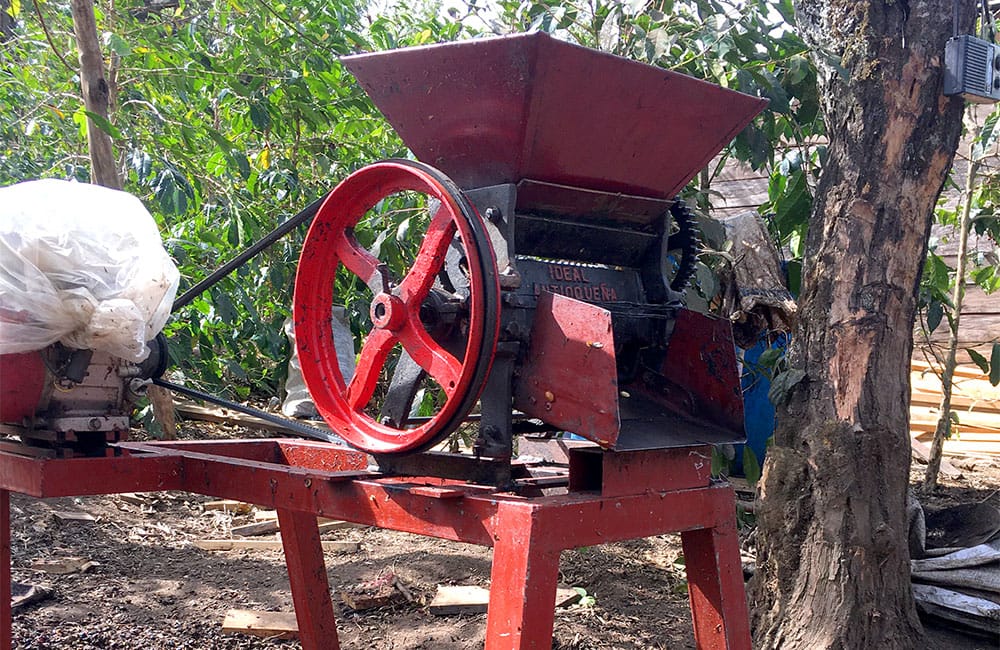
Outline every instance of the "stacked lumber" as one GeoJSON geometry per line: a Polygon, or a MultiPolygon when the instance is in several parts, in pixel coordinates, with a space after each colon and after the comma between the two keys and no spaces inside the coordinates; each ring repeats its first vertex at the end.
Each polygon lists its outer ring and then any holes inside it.
{"type": "MultiPolygon", "coordinates": [[[[982,371],[975,365],[957,366],[953,379],[952,410],[959,422],[952,425],[952,436],[945,441],[944,454],[955,456],[1000,457],[1000,387],[992,386],[982,371]]],[[[926,362],[914,360],[911,364],[911,436],[917,441],[930,444],[941,412],[939,408],[942,395],[942,387],[939,377],[926,362]]]]}

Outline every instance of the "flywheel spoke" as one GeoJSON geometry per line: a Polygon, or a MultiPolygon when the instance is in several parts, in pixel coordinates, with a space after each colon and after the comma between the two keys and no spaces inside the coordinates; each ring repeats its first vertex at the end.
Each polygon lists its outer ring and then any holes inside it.
{"type": "Polygon", "coordinates": [[[443,388],[449,397],[456,392],[462,373],[463,367],[461,362],[435,342],[426,331],[418,316],[410,317],[406,325],[397,333],[400,342],[412,359],[433,379],[443,388]]]}
{"type": "Polygon", "coordinates": [[[380,372],[396,340],[389,330],[375,329],[370,332],[363,345],[358,359],[355,373],[346,390],[345,398],[352,411],[356,412],[364,408],[371,399],[377,387],[380,372]]]}
{"type": "Polygon", "coordinates": [[[348,229],[339,234],[335,244],[335,251],[343,265],[360,278],[376,294],[390,291],[387,266],[379,260],[357,242],[353,229],[348,229]]]}
{"type": "Polygon", "coordinates": [[[442,206],[433,216],[412,268],[400,284],[399,294],[403,301],[412,308],[417,308],[430,290],[436,276],[443,266],[448,249],[457,230],[456,224],[449,210],[442,206]]]}

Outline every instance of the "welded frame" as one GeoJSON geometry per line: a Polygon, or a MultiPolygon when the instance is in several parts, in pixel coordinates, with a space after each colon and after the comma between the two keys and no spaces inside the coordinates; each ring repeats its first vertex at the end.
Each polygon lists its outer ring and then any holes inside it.
{"type": "Polygon", "coordinates": [[[177,490],[244,501],[277,510],[301,644],[304,650],[340,648],[316,515],[494,548],[485,650],[520,650],[551,647],[555,591],[560,551],[680,531],[684,548],[695,639],[701,649],[750,650],[749,624],[740,561],[732,487],[710,480],[708,447],[619,453],[584,450],[571,458],[570,491],[563,495],[530,497],[436,477],[389,477],[368,468],[367,455],[319,442],[292,440],[238,440],[120,444],[121,455],[101,458],[41,459],[3,452],[0,461],[0,650],[11,650],[10,491],[41,498],[146,491],[177,490]],[[572,478],[573,471],[588,473],[588,480],[572,478]]]}

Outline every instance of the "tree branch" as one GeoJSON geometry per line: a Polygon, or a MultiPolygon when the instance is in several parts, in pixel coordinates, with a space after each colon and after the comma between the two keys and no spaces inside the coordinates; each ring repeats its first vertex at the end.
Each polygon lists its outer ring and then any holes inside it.
{"type": "Polygon", "coordinates": [[[78,71],[70,65],[63,56],[55,45],[53,39],[43,16],[41,13],[38,2],[31,2],[32,6],[41,26],[47,42],[55,55],[62,64],[70,71],[75,74],[78,71]]]}

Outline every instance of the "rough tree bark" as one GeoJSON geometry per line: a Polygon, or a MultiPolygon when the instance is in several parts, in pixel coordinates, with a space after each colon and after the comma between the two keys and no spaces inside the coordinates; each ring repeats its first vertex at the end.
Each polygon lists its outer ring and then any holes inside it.
{"type": "MultiPolygon", "coordinates": [[[[93,0],[71,0],[70,4],[79,54],[81,86],[85,109],[107,121],[110,91],[104,72],[104,63],[99,43],[95,18],[93,0]]],[[[88,143],[92,166],[93,182],[100,185],[121,190],[121,182],[117,172],[110,135],[102,130],[94,120],[88,116],[87,125],[88,143]]]]}
{"type": "MultiPolygon", "coordinates": [[[[752,590],[755,636],[759,647],[792,650],[914,648],[922,634],[911,597],[905,506],[910,454],[908,428],[909,373],[916,294],[935,204],[958,144],[964,102],[942,96],[943,46],[952,31],[953,0],[796,0],[797,27],[810,45],[820,76],[830,144],[810,222],[799,317],[790,351],[789,392],[778,408],[778,423],[762,481],[763,505],[758,512],[759,536],[758,570],[752,590]]],[[[971,31],[976,2],[960,0],[959,25],[971,31]]]]}

